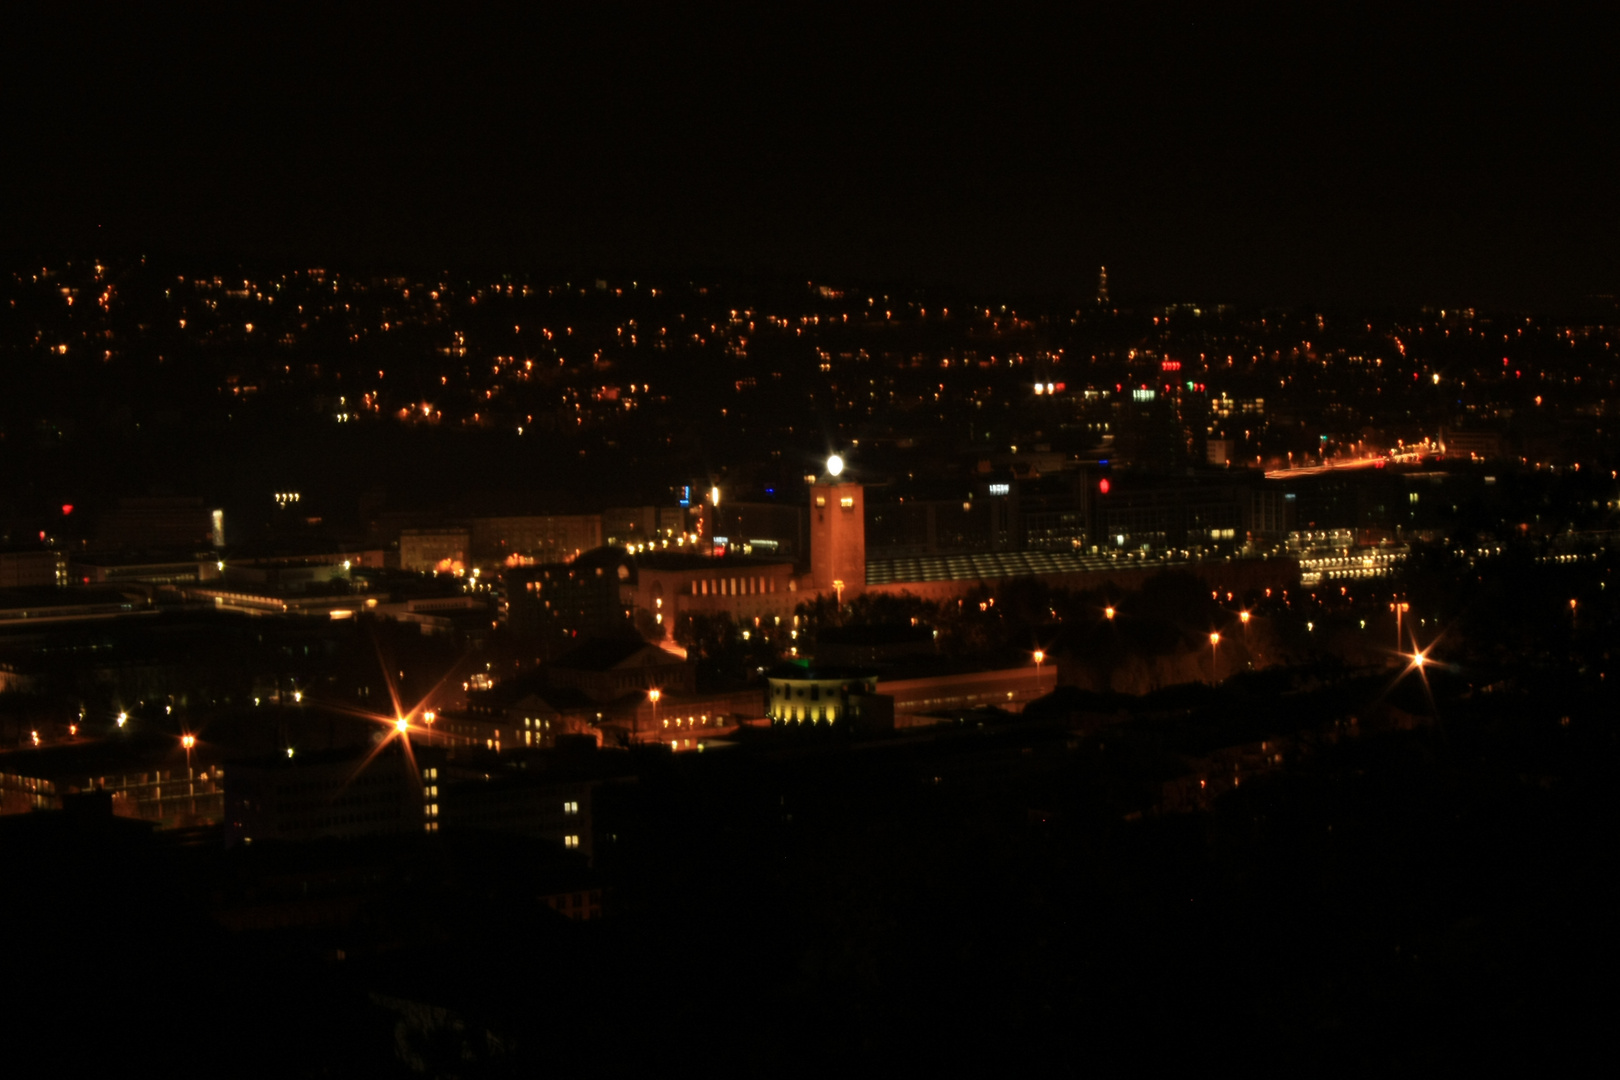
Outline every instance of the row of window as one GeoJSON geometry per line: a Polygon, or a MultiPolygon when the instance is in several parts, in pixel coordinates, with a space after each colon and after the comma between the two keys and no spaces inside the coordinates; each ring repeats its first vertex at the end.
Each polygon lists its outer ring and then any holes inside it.
{"type": "Polygon", "coordinates": [[[777,591],[777,578],[757,577],[701,579],[691,581],[691,595],[750,595],[774,593],[777,591]]]}
{"type": "Polygon", "coordinates": [[[779,710],[772,718],[779,721],[803,723],[808,719],[813,724],[819,724],[824,718],[827,723],[831,724],[837,719],[838,711],[835,706],[830,705],[825,708],[825,714],[820,706],[812,708],[808,714],[803,706],[779,710]]]}

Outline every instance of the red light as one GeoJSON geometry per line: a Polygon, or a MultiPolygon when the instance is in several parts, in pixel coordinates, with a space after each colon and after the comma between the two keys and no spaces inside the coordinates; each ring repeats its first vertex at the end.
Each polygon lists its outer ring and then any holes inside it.
{"type": "Polygon", "coordinates": [[[61,511],[64,516],[70,515],[73,512],[74,506],[73,504],[63,504],[61,507],[61,511]]]}
{"type": "Polygon", "coordinates": [[[1105,495],[1109,493],[1111,486],[1110,481],[1106,478],[1102,478],[1099,483],[1099,492],[1105,495]]]}

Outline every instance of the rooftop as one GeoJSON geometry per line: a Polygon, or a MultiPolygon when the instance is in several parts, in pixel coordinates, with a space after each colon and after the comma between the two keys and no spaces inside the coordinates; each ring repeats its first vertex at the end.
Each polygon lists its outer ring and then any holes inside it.
{"type": "Polygon", "coordinates": [[[876,678],[879,673],[873,669],[850,666],[821,666],[802,661],[788,661],[776,665],[766,672],[767,679],[790,680],[860,680],[876,678]]]}
{"type": "Polygon", "coordinates": [[[683,661],[656,646],[638,637],[634,638],[599,638],[585,641],[553,662],[554,667],[583,671],[609,671],[649,650],[656,655],[647,657],[646,663],[678,664],[683,661]]]}

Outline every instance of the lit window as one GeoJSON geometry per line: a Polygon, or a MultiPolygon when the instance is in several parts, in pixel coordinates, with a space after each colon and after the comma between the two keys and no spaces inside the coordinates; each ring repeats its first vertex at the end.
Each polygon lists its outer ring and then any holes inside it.
{"type": "Polygon", "coordinates": [[[579,845],[579,836],[570,834],[564,837],[564,843],[566,848],[577,848],[579,845]]]}
{"type": "Polygon", "coordinates": [[[563,805],[563,810],[565,814],[576,814],[580,811],[577,801],[566,801],[563,805]]]}

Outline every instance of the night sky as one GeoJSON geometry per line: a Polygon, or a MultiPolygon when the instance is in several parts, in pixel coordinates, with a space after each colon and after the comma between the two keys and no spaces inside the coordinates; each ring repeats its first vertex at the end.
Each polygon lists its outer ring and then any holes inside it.
{"type": "Polygon", "coordinates": [[[17,260],[121,252],[402,269],[454,267],[665,275],[702,272],[895,281],[1046,297],[1087,297],[1104,262],[1117,296],[1206,302],[1543,305],[1620,289],[1615,21],[1473,5],[1367,12],[1361,5],[1107,5],[1061,18],[999,6],[959,15],[737,6],[696,14],[611,7],[557,16],[327,5],[299,9],[207,7],[11,11],[0,39],[5,109],[0,253],[17,260]]]}

